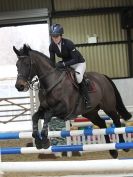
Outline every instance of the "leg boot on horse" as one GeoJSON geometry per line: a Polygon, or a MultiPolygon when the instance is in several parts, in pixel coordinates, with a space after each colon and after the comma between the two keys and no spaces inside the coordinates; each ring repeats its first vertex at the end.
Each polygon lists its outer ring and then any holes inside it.
{"type": "Polygon", "coordinates": [[[79,85],[79,89],[81,90],[79,90],[84,99],[85,103],[86,109],[91,109],[92,108],[91,105],[90,99],[87,86],[85,79],[84,78],[80,84],[79,85]]]}

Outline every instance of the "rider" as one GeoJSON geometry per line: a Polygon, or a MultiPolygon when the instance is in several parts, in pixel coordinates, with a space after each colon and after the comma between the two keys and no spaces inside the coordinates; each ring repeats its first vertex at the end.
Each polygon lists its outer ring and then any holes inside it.
{"type": "Polygon", "coordinates": [[[90,100],[87,87],[84,79],[83,78],[84,73],[86,69],[86,64],[85,60],[79,51],[76,49],[74,44],[71,40],[63,38],[62,36],[64,33],[63,27],[59,24],[53,24],[50,29],[50,35],[52,39],[52,41],[49,47],[50,57],[54,64],[57,68],[63,68],[69,66],[71,66],[76,72],[76,78],[79,85],[80,90],[81,94],[85,100],[86,108],[90,109],[91,107],[90,100]],[[60,61],[57,63],[55,63],[55,53],[58,57],[62,58],[62,61],[60,61]]]}

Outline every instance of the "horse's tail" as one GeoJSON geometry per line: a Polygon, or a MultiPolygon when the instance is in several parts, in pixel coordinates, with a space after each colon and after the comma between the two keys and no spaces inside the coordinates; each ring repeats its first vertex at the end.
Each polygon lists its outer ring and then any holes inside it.
{"type": "Polygon", "coordinates": [[[127,110],[123,102],[120,94],[116,86],[112,80],[107,76],[105,74],[105,76],[111,84],[113,87],[115,92],[116,100],[116,108],[118,112],[122,117],[125,121],[129,120],[132,116],[127,110]]]}

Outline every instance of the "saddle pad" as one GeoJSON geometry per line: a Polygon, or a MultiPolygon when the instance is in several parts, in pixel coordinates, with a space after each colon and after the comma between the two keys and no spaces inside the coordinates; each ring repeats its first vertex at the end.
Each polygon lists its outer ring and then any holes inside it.
{"type": "Polygon", "coordinates": [[[96,92],[96,87],[94,82],[89,80],[89,83],[87,84],[88,90],[88,92],[96,92]]]}

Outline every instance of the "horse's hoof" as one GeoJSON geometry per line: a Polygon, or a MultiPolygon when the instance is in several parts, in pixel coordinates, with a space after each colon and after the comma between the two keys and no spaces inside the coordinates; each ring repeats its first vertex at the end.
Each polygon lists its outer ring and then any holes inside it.
{"type": "Polygon", "coordinates": [[[129,149],[123,149],[123,151],[128,152],[131,150],[129,149]]]}
{"type": "Polygon", "coordinates": [[[26,144],[26,147],[33,147],[33,143],[31,142],[30,142],[26,144]]]}
{"type": "Polygon", "coordinates": [[[42,149],[42,143],[40,139],[35,139],[35,144],[37,149],[42,149]]]}
{"type": "Polygon", "coordinates": [[[111,156],[115,159],[118,157],[118,151],[116,150],[111,150],[109,151],[111,156]]]}
{"type": "Polygon", "coordinates": [[[45,149],[49,148],[50,147],[50,143],[49,139],[43,139],[42,142],[42,148],[45,149]]]}

